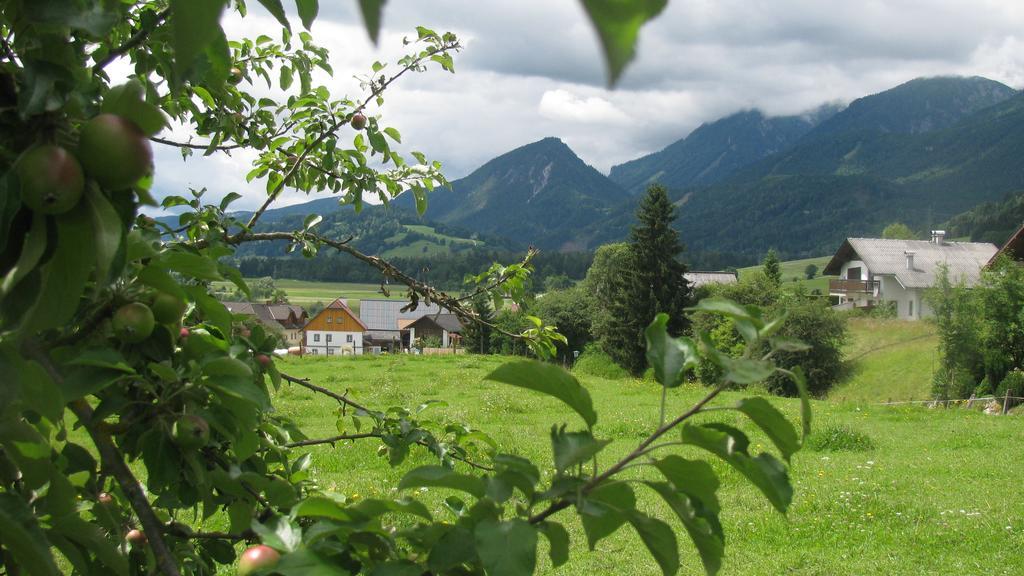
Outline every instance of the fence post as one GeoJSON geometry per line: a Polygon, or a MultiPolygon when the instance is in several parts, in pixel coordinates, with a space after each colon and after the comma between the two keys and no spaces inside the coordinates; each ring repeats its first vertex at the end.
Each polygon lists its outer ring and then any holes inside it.
{"type": "Polygon", "coordinates": [[[1007,414],[1009,406],[1008,406],[1010,395],[1010,387],[1008,387],[1005,395],[1004,400],[1002,411],[1003,415],[1007,414]]]}
{"type": "Polygon", "coordinates": [[[975,402],[976,397],[975,393],[972,393],[970,397],[967,401],[966,409],[970,409],[972,407],[974,400],[975,402]]]}

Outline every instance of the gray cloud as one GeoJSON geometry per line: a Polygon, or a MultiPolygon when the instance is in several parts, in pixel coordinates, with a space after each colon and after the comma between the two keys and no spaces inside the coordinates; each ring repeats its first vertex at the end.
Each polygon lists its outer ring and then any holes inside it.
{"type": "MultiPolygon", "coordinates": [[[[1024,82],[1024,4],[1016,0],[875,0],[845,3],[810,0],[671,0],[664,14],[642,31],[638,56],[615,91],[606,90],[598,41],[578,2],[521,1],[513,3],[460,0],[392,0],[386,4],[381,42],[375,47],[368,40],[353,2],[324,2],[312,32],[316,40],[330,49],[336,77],[320,79],[337,95],[359,96],[359,87],[351,75],[365,71],[373,60],[392,61],[402,54],[402,37],[413,34],[416,24],[458,33],[467,47],[456,59],[456,75],[435,71],[402,79],[388,94],[381,120],[402,130],[404,151],[417,149],[443,162],[449,177],[458,179],[496,155],[546,136],[560,136],[586,161],[601,170],[669,145],[701,124],[742,109],[759,108],[771,114],[799,113],[829,101],[846,101],[888,88],[918,76],[958,74],[987,76],[1019,88],[1024,82]]],[[[248,157],[194,158],[183,164],[175,151],[159,151],[157,193],[181,193],[187,184],[210,186],[212,197],[232,190],[246,194],[240,206],[253,207],[263,199],[263,182],[244,183],[248,157]]],[[[275,30],[276,23],[254,4],[246,21],[229,20],[225,25],[231,37],[275,30]]],[[[288,195],[288,202],[305,199],[288,195]]]]}

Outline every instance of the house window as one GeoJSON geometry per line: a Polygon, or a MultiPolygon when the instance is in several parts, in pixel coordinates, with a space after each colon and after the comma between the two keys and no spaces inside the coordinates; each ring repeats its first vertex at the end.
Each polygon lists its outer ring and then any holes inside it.
{"type": "Polygon", "coordinates": [[[328,348],[327,351],[327,355],[334,355],[334,349],[332,348],[328,348]]]}
{"type": "Polygon", "coordinates": [[[847,270],[847,280],[861,280],[861,267],[852,267],[847,270]]]}
{"type": "Polygon", "coordinates": [[[326,342],[328,342],[328,343],[332,341],[332,334],[327,334],[326,337],[326,342]]]}
{"type": "Polygon", "coordinates": [[[320,334],[314,334],[313,338],[314,342],[320,342],[320,334]]]}
{"type": "Polygon", "coordinates": [[[346,337],[346,342],[350,343],[353,342],[353,335],[351,334],[347,334],[346,337]]]}
{"type": "Polygon", "coordinates": [[[329,315],[326,318],[326,322],[328,323],[332,323],[332,321],[333,317],[329,315]]]}

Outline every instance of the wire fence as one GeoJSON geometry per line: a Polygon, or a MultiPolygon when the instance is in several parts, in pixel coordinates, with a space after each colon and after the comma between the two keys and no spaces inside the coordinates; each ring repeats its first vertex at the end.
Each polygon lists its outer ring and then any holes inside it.
{"type": "Polygon", "coordinates": [[[1024,397],[1011,396],[1008,392],[1005,396],[986,396],[976,397],[972,395],[970,398],[962,399],[938,399],[891,401],[876,403],[873,404],[877,406],[893,406],[922,404],[936,407],[940,406],[945,407],[959,407],[964,406],[970,408],[976,403],[1002,402],[1001,413],[1006,414],[1010,407],[1010,401],[1014,401],[1014,404],[1021,403],[1018,401],[1024,401],[1024,397]]]}

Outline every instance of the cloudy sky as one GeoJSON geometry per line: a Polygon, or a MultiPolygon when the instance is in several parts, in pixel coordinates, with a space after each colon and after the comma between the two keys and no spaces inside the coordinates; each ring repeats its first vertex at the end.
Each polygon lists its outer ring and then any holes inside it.
{"type": "MultiPolygon", "coordinates": [[[[354,0],[321,0],[321,13],[312,30],[315,40],[330,50],[336,77],[320,79],[337,95],[361,95],[352,75],[365,72],[374,60],[393,61],[402,54],[402,36],[413,34],[416,25],[458,33],[466,49],[456,56],[456,75],[436,70],[404,79],[388,92],[382,121],[402,130],[404,151],[415,149],[443,162],[449,179],[461,178],[494,156],[547,136],[559,136],[584,160],[605,174],[613,165],[656,151],[704,123],[742,109],[758,108],[772,115],[799,113],[827,102],[845,102],[924,75],[980,75],[1024,89],[1024,3],[1019,0],[866,0],[855,2],[808,0],[671,0],[662,15],[643,29],[637,57],[614,90],[607,90],[598,41],[578,2],[570,0],[520,0],[513,2],[470,0],[392,0],[386,5],[380,43],[374,47],[363,30],[354,0]]],[[[242,154],[188,160],[184,165],[177,151],[161,147],[157,151],[157,193],[183,193],[188,186],[209,186],[212,198],[234,191],[246,196],[236,207],[253,207],[261,202],[263,183],[244,183],[250,157],[242,154]]],[[[277,37],[278,24],[254,1],[244,21],[228,15],[224,23],[229,37],[254,36],[264,31],[277,37]]],[[[304,200],[291,194],[288,203],[304,200]]]]}

